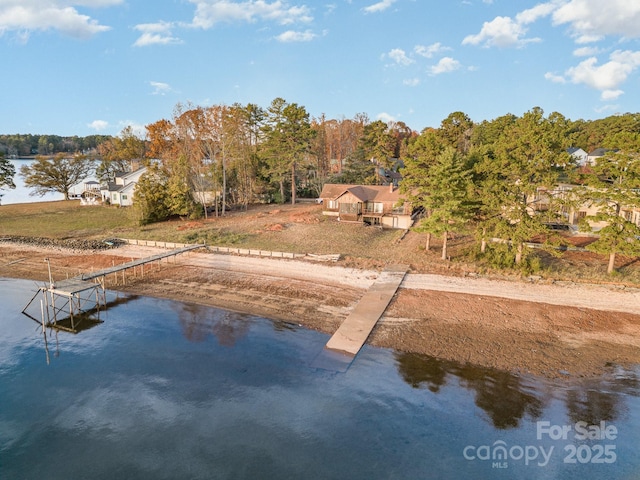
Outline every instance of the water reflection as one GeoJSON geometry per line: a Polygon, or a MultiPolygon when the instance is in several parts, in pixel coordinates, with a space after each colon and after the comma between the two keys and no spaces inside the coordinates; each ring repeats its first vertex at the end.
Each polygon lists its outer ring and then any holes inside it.
{"type": "Polygon", "coordinates": [[[328,478],[371,479],[393,478],[556,479],[638,479],[637,439],[640,435],[640,404],[637,374],[619,371],[616,377],[588,382],[567,379],[553,382],[366,346],[343,374],[314,368],[310,360],[323,349],[328,336],[287,324],[200,306],[147,298],[121,298],[128,305],[103,312],[104,324],[76,335],[60,333],[58,346],[51,331],[47,331],[48,349],[60,351],[60,359],[47,368],[43,361],[41,327],[18,313],[30,294],[29,284],[0,280],[0,298],[11,307],[0,319],[3,332],[0,339],[0,477],[63,479],[79,477],[112,478],[115,471],[123,478],[155,479],[162,478],[303,478],[311,480],[328,478]],[[616,463],[603,465],[566,465],[564,442],[536,439],[536,417],[557,425],[614,418],[620,437],[615,441],[616,463]],[[508,469],[496,470],[491,461],[467,460],[463,453],[466,447],[492,446],[497,442],[556,450],[547,467],[509,460],[508,469]]]}
{"type": "Polygon", "coordinates": [[[171,307],[176,311],[185,338],[192,342],[202,342],[206,340],[209,335],[213,334],[220,345],[230,347],[234,346],[238,340],[246,336],[249,331],[251,323],[250,317],[245,315],[233,312],[215,309],[205,306],[194,304],[175,304],[171,307]]]}
{"type": "Polygon", "coordinates": [[[447,381],[448,372],[445,366],[445,361],[438,360],[432,357],[406,353],[396,353],[396,360],[398,363],[398,370],[405,382],[415,388],[420,388],[424,383],[430,391],[437,393],[442,386],[446,385],[447,381]]]}
{"type": "Polygon", "coordinates": [[[42,326],[42,333],[44,345],[46,363],[49,365],[51,361],[50,342],[53,337],[55,340],[55,347],[53,353],[54,358],[60,357],[60,344],[58,335],[60,331],[73,334],[78,334],[91,329],[105,322],[100,318],[101,312],[105,312],[110,308],[114,308],[121,305],[124,305],[139,298],[139,295],[122,295],[118,294],[107,302],[101,310],[90,312],[85,312],[75,315],[73,326],[70,317],[63,318],[54,323],[48,323],[44,325],[25,310],[22,314],[42,326]]]}
{"type": "Polygon", "coordinates": [[[591,424],[597,424],[600,420],[609,421],[616,420],[627,411],[624,400],[625,395],[639,396],[640,380],[636,371],[622,370],[616,375],[610,378],[595,379],[584,382],[579,387],[568,390],[566,394],[566,404],[569,418],[574,422],[585,421],[591,424]]]}
{"type": "Polygon", "coordinates": [[[525,414],[534,420],[540,418],[544,405],[543,401],[534,393],[528,392],[521,378],[504,371],[497,371],[476,367],[465,366],[459,369],[455,374],[463,380],[462,385],[475,391],[475,403],[488,414],[496,428],[503,429],[518,427],[525,414]]]}
{"type": "MultiPolygon", "coordinates": [[[[425,355],[397,352],[395,356],[399,373],[405,382],[417,389],[425,387],[434,393],[438,393],[447,383],[455,383],[473,391],[476,405],[486,412],[494,427],[502,430],[518,427],[525,417],[534,420],[540,419],[550,399],[543,389],[533,389],[531,379],[502,371],[440,360],[425,355]]],[[[637,371],[624,371],[614,378],[606,378],[595,379],[567,388],[563,399],[571,422],[584,421],[591,425],[618,419],[625,409],[624,395],[639,396],[640,382],[637,371]]]]}

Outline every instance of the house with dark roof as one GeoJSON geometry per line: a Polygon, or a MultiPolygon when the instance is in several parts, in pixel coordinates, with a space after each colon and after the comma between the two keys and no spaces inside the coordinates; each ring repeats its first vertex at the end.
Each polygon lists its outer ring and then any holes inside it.
{"type": "Polygon", "coordinates": [[[587,162],[586,164],[591,166],[595,165],[598,159],[602,157],[608,152],[614,151],[618,151],[616,150],[601,148],[597,148],[590,152],[589,153],[587,157],[587,162]]]}
{"type": "Polygon", "coordinates": [[[413,222],[411,214],[412,210],[410,204],[405,201],[398,188],[391,184],[387,186],[355,185],[345,184],[325,184],[320,196],[323,207],[323,214],[336,217],[339,221],[381,226],[385,228],[393,228],[406,229],[410,228],[413,222]]]}

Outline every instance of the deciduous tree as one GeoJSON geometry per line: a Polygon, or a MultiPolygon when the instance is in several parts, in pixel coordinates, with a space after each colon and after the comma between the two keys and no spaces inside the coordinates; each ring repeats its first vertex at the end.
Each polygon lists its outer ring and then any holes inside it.
{"type": "Polygon", "coordinates": [[[40,156],[36,157],[35,161],[30,165],[23,165],[20,169],[20,174],[24,181],[25,185],[33,190],[29,195],[37,195],[42,196],[51,192],[58,192],[64,195],[65,200],[69,200],[69,193],[72,187],[80,183],[86,179],[94,172],[95,162],[83,155],[77,155],[73,157],[69,157],[61,153],[51,158],[40,156]]]}
{"type": "Polygon", "coordinates": [[[114,137],[105,141],[98,146],[98,152],[101,158],[101,162],[96,169],[96,176],[101,180],[105,181],[112,177],[116,172],[129,171],[133,171],[135,163],[140,162],[145,158],[147,148],[144,140],[136,136],[131,126],[127,126],[121,132],[119,137],[114,137]]]}

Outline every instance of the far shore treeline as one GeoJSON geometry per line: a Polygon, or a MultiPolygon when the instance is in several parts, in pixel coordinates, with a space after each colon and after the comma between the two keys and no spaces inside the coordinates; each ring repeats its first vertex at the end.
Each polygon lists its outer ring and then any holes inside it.
{"type": "MultiPolygon", "coordinates": [[[[640,113],[626,113],[595,120],[572,120],[555,111],[547,115],[537,106],[519,116],[509,113],[494,119],[474,122],[464,112],[453,112],[436,127],[415,131],[400,121],[371,121],[365,113],[350,118],[328,119],[323,115],[313,119],[303,106],[276,97],[266,109],[255,104],[202,106],[177,105],[170,119],[161,119],[146,126],[144,138],[137,136],[129,126],[119,136],[59,137],[52,135],[0,135],[0,156],[39,154],[62,167],[71,155],[76,163],[91,164],[93,174],[103,181],[115,172],[143,164],[149,168],[136,187],[135,206],[143,224],[178,215],[195,218],[213,210],[223,216],[228,208],[245,208],[256,201],[295,202],[298,196],[317,197],[325,183],[384,184],[401,178],[403,197],[425,213],[415,229],[443,237],[445,259],[448,235],[468,230],[472,224],[485,252],[487,239],[501,239],[489,249],[500,263],[523,263],[527,258],[526,241],[545,232],[549,223],[567,221],[567,212],[579,204],[598,204],[599,208],[581,223],[581,229],[600,221],[600,239],[592,245],[593,250],[610,256],[611,267],[617,254],[638,255],[640,232],[637,213],[640,209],[640,113]],[[572,148],[588,152],[599,148],[604,152],[594,164],[585,166],[567,152],[572,148]],[[548,192],[544,211],[535,207],[542,191],[548,192]],[[556,196],[559,184],[572,186],[556,196]]],[[[24,166],[20,173],[28,186],[42,186],[42,176],[24,166]]],[[[0,188],[10,188],[10,169],[0,170],[0,188]]],[[[50,173],[52,163],[43,164],[40,174],[50,173]]]]}

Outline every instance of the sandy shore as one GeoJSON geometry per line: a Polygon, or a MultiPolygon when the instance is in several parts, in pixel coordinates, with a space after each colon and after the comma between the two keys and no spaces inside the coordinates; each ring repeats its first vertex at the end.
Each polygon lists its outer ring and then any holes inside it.
{"type": "MultiPolygon", "coordinates": [[[[516,372],[556,377],[560,375],[591,376],[640,363],[640,290],[593,285],[549,284],[497,280],[479,277],[450,277],[439,275],[409,273],[369,340],[373,345],[426,354],[439,358],[516,372]]],[[[338,264],[202,253],[180,255],[173,260],[149,267],[127,275],[124,286],[120,277],[107,280],[110,287],[135,293],[211,305],[296,323],[332,334],[378,275],[378,271],[347,268],[338,264]]],[[[151,255],[160,251],[151,247],[128,246],[92,254],[27,247],[15,244],[0,244],[0,277],[47,279],[45,256],[50,258],[54,276],[61,278],[151,255]]]]}

